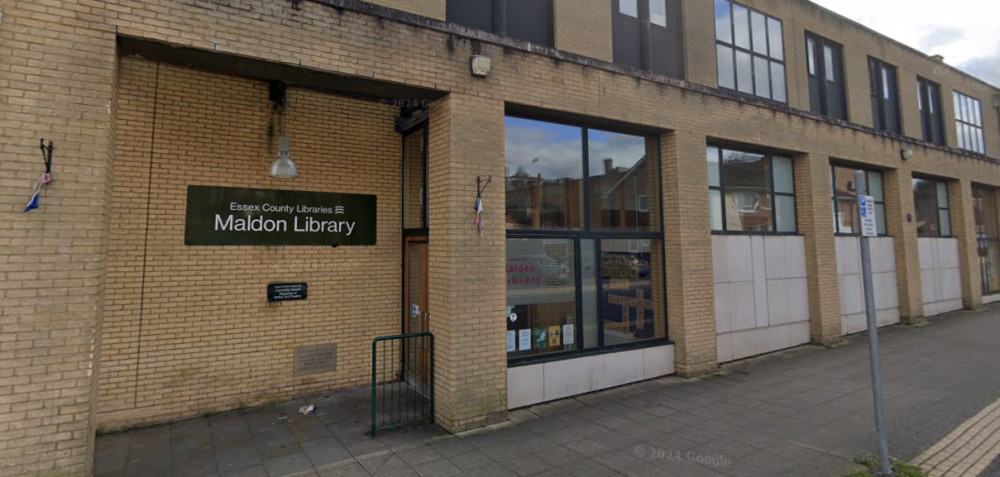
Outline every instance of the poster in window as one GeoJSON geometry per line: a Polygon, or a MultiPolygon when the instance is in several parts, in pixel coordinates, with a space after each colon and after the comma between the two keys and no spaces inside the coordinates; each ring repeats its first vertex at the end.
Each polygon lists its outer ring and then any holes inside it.
{"type": "Polygon", "coordinates": [[[561,327],[557,325],[558,326],[550,326],[548,329],[548,347],[557,347],[561,346],[561,327]]]}
{"type": "Polygon", "coordinates": [[[531,329],[523,329],[518,331],[518,351],[527,351],[531,350],[531,329]]]}

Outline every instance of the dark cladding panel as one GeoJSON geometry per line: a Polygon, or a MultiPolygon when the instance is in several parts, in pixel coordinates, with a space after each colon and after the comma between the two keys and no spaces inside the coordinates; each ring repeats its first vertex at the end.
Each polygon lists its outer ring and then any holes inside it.
{"type": "Polygon", "coordinates": [[[615,13],[613,16],[613,46],[614,62],[618,64],[629,66],[636,68],[642,68],[641,54],[640,31],[639,19],[621,14],[615,13]]]}
{"type": "Polygon", "coordinates": [[[446,21],[477,29],[488,31],[493,31],[492,10],[493,0],[448,0],[446,7],[446,21]]]}
{"type": "Polygon", "coordinates": [[[552,0],[506,0],[506,32],[508,36],[541,45],[553,46],[553,5],[552,0]]]}

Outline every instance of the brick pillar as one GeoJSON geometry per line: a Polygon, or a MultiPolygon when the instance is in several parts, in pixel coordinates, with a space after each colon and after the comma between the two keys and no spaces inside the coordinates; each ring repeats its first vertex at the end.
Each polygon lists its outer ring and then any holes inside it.
{"type": "Polygon", "coordinates": [[[92,24],[76,2],[49,2],[43,12],[34,2],[4,2],[0,27],[0,148],[0,298],[0,458],[0,475],[90,475],[94,441],[93,416],[103,288],[106,264],[115,107],[116,49],[113,29],[92,24]],[[22,212],[37,179],[45,172],[38,139],[54,140],[53,182],[44,189],[38,210],[22,212]]]}
{"type": "Polygon", "coordinates": [[[453,94],[433,104],[430,111],[429,168],[428,188],[430,281],[429,286],[430,331],[435,335],[435,390],[437,423],[453,433],[505,420],[507,409],[505,319],[506,300],[505,289],[504,107],[503,102],[471,96],[453,94]],[[483,195],[485,231],[481,238],[474,223],[477,176],[494,178],[483,195]]]}
{"type": "Polygon", "coordinates": [[[706,153],[706,138],[701,135],[679,131],[661,135],[661,161],[663,165],[663,195],[667,289],[668,333],[675,346],[676,372],[682,376],[693,376],[709,372],[718,365],[714,303],[714,293],[706,153]]]}
{"type": "Polygon", "coordinates": [[[831,195],[831,167],[828,157],[821,155],[804,155],[796,158],[794,164],[798,232],[804,236],[810,318],[811,340],[816,343],[830,344],[842,340],[842,328],[835,238],[833,228],[833,209],[831,195]]]}
{"type": "Polygon", "coordinates": [[[886,203],[887,229],[890,236],[894,238],[895,256],[899,297],[900,315],[904,323],[912,324],[923,319],[923,295],[913,192],[912,187],[912,175],[910,169],[893,169],[884,171],[883,181],[886,203]]]}
{"type": "Polygon", "coordinates": [[[982,297],[981,274],[979,261],[972,190],[972,183],[967,179],[948,182],[948,195],[952,234],[958,241],[959,256],[963,301],[965,308],[970,309],[978,309],[983,305],[982,297]]]}

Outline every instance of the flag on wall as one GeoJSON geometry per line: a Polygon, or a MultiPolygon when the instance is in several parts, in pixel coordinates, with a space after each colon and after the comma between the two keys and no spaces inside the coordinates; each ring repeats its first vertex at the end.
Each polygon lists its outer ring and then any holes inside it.
{"type": "Polygon", "coordinates": [[[41,177],[35,184],[32,195],[23,212],[27,212],[38,208],[41,191],[44,186],[52,181],[51,173],[44,173],[41,177]]]}
{"type": "Polygon", "coordinates": [[[481,198],[477,198],[474,208],[476,211],[476,216],[475,223],[479,231],[481,238],[482,236],[484,227],[482,219],[483,206],[481,198]]]}

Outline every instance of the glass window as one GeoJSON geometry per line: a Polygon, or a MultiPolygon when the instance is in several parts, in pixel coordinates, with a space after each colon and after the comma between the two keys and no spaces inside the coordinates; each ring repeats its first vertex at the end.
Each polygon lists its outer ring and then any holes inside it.
{"type": "Polygon", "coordinates": [[[403,139],[403,189],[404,193],[403,204],[403,229],[427,229],[426,212],[426,140],[427,128],[426,124],[406,134],[403,139]]]}
{"type": "Polygon", "coordinates": [[[638,18],[638,5],[637,0],[619,0],[619,12],[626,15],[633,17],[638,18]]]}
{"type": "Polygon", "coordinates": [[[983,295],[990,295],[1000,293],[1000,217],[998,213],[997,193],[995,188],[977,185],[973,185],[973,201],[982,285],[983,295]]]}
{"type": "MultiPolygon", "coordinates": [[[[858,207],[858,192],[855,182],[855,171],[859,168],[848,166],[832,165],[832,193],[834,216],[834,232],[843,235],[860,235],[860,219],[858,207]]],[[[860,168],[865,173],[867,185],[867,194],[873,197],[875,205],[877,231],[878,235],[886,235],[887,233],[882,175],[880,171],[860,168]]]]}
{"type": "Polygon", "coordinates": [[[842,46],[827,39],[811,33],[806,33],[808,65],[807,67],[811,112],[839,119],[847,119],[847,113],[845,97],[845,85],[843,79],[842,46]]]}
{"type": "MultiPolygon", "coordinates": [[[[647,205],[651,203],[655,206],[659,202],[657,178],[654,165],[648,159],[646,138],[590,129],[588,133],[589,159],[589,185],[590,226],[592,230],[619,231],[653,231],[659,224],[650,220],[651,214],[649,210],[642,210],[639,198],[643,198],[647,205]]],[[[652,215],[658,216],[658,206],[652,215]]]]}
{"type": "Polygon", "coordinates": [[[981,105],[979,100],[969,97],[957,91],[954,92],[956,123],[958,142],[959,148],[972,152],[982,154],[986,154],[983,133],[983,129],[981,105]]]}
{"type": "Polygon", "coordinates": [[[900,134],[901,128],[896,73],[896,68],[877,59],[869,57],[869,68],[871,88],[871,97],[874,129],[900,134]]]}
{"type": "Polygon", "coordinates": [[[510,357],[521,357],[576,349],[575,315],[576,311],[575,258],[574,241],[566,239],[527,239],[507,238],[507,350],[510,357]]]}
{"type": "Polygon", "coordinates": [[[583,225],[583,182],[582,128],[510,117],[505,120],[506,136],[506,221],[509,228],[544,230],[580,230],[583,225]]]}
{"type": "Polygon", "coordinates": [[[666,338],[665,297],[658,142],[656,138],[508,117],[505,124],[507,219],[507,356],[513,360],[611,347],[637,342],[666,338]]]}
{"type": "Polygon", "coordinates": [[[786,101],[781,21],[765,14],[726,0],[715,0],[715,6],[718,76],[719,87],[738,91],[781,102],[786,101]]]}
{"type": "Polygon", "coordinates": [[[655,25],[658,25],[663,27],[667,27],[667,21],[666,0],[649,0],[650,16],[650,22],[655,25]]]}
{"type": "Polygon", "coordinates": [[[921,117],[921,125],[924,140],[933,144],[943,145],[944,143],[941,109],[940,87],[938,84],[918,76],[918,105],[921,117]]]}
{"type": "Polygon", "coordinates": [[[950,223],[950,213],[948,205],[947,183],[944,181],[914,177],[912,181],[914,194],[916,222],[918,237],[947,237],[951,236],[950,223]]]}
{"type": "Polygon", "coordinates": [[[651,240],[622,240],[601,240],[601,311],[604,346],[610,346],[624,344],[657,337],[666,336],[663,321],[655,319],[658,315],[654,301],[653,283],[650,277],[652,259],[651,240]]]}
{"type": "Polygon", "coordinates": [[[795,233],[797,229],[793,162],[790,158],[712,147],[707,147],[709,180],[710,219],[713,231],[726,232],[795,233]]]}

